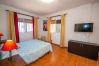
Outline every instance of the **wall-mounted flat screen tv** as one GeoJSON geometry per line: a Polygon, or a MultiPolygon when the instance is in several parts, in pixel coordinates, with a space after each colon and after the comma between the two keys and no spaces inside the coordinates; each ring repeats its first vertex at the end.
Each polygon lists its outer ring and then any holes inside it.
{"type": "Polygon", "coordinates": [[[74,31],[77,32],[93,32],[93,23],[78,23],[80,24],[75,24],[75,26],[74,31]]]}

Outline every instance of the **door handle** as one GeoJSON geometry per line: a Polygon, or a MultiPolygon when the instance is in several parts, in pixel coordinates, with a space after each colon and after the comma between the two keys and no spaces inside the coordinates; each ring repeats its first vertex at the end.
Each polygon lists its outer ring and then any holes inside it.
{"type": "Polygon", "coordinates": [[[80,47],[83,47],[83,44],[80,44],[80,47]]]}

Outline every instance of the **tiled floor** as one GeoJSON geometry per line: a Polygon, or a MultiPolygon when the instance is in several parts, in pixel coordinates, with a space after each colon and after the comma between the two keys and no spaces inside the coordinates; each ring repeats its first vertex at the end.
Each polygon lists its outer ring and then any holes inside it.
{"type": "Polygon", "coordinates": [[[53,48],[53,52],[51,54],[51,52],[48,54],[47,54],[39,59],[35,62],[34,61],[31,65],[30,63],[30,66],[99,66],[99,59],[98,61],[94,61],[80,56],[70,53],[69,54],[66,48],[60,48],[59,46],[53,45],[52,44],[53,48]]]}

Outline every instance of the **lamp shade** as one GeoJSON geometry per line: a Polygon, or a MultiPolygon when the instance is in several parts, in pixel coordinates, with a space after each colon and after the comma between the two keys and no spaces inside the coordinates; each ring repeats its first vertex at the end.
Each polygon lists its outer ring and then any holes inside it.
{"type": "Polygon", "coordinates": [[[3,36],[3,33],[0,32],[0,36],[3,36]]]}
{"type": "Polygon", "coordinates": [[[7,40],[2,47],[1,50],[6,51],[12,51],[10,50],[17,49],[18,48],[17,44],[11,40],[7,40]]]}

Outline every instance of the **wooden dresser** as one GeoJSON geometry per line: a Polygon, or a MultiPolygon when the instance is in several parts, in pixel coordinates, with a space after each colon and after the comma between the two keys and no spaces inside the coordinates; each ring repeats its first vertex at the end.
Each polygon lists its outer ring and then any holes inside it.
{"type": "Polygon", "coordinates": [[[99,46],[98,45],[94,43],[84,42],[80,41],[70,40],[68,43],[68,51],[75,54],[85,57],[90,59],[97,60],[98,58],[99,46]]]}

